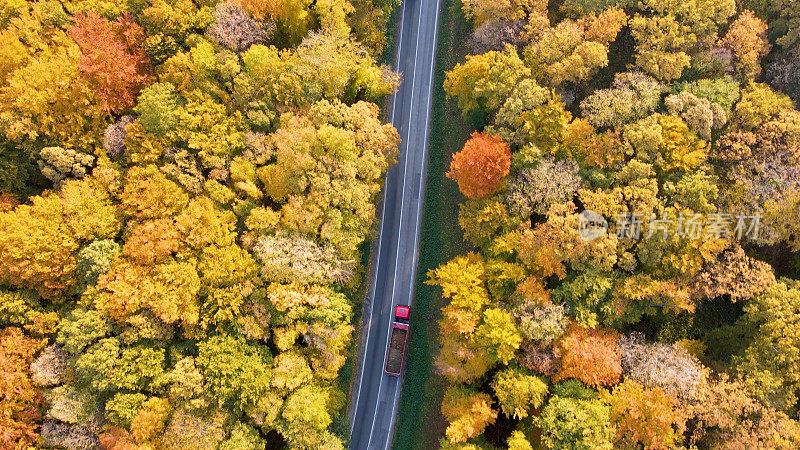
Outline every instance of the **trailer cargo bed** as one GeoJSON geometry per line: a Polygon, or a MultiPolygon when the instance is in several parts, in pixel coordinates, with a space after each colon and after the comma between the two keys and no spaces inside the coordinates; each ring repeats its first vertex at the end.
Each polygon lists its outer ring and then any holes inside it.
{"type": "Polygon", "coordinates": [[[386,372],[389,373],[399,375],[402,368],[404,358],[405,348],[408,330],[395,325],[392,329],[386,364],[386,372]]]}

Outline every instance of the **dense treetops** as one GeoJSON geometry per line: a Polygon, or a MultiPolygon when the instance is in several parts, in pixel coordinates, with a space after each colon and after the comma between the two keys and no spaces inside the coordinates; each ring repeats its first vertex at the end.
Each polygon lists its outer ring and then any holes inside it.
{"type": "Polygon", "coordinates": [[[797,270],[798,230],[796,218],[800,196],[800,114],[797,110],[798,10],[794,2],[568,0],[564,2],[463,0],[459,6],[474,30],[468,43],[475,51],[446,73],[444,89],[468,118],[481,126],[455,154],[448,173],[464,196],[458,220],[472,249],[429,272],[428,283],[439,286],[446,301],[439,322],[441,348],[434,365],[449,384],[440,409],[448,424],[442,448],[578,449],[627,448],[792,448],[800,445],[798,414],[797,270]]]}
{"type": "Polygon", "coordinates": [[[0,448],[261,449],[285,444],[290,448],[343,448],[347,439],[343,413],[346,397],[338,377],[352,346],[354,302],[361,278],[361,244],[374,233],[376,200],[385,171],[394,163],[399,136],[392,126],[382,122],[377,102],[397,87],[400,76],[374,62],[385,46],[385,26],[397,1],[121,1],[35,2],[0,0],[0,401],[0,448]]]}

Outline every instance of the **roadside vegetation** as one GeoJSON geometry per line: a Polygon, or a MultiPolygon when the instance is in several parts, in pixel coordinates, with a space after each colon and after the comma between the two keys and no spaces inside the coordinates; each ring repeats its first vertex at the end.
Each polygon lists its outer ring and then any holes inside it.
{"type": "Polygon", "coordinates": [[[361,299],[365,243],[374,238],[377,199],[387,170],[395,161],[399,135],[382,117],[380,105],[400,81],[396,73],[377,63],[387,42],[385,30],[398,1],[367,0],[313,2],[304,0],[154,1],[40,1],[0,0],[0,448],[133,449],[341,449],[347,445],[346,392],[352,371],[353,317],[361,299]]]}
{"type": "MultiPolygon", "coordinates": [[[[445,298],[438,320],[437,346],[412,341],[412,356],[422,361],[432,352],[434,370],[446,383],[411,375],[411,394],[404,392],[404,414],[421,411],[419,419],[400,418],[418,433],[398,432],[406,446],[437,445],[444,449],[793,448],[800,446],[798,415],[800,332],[795,328],[800,316],[797,213],[800,205],[800,122],[798,81],[800,12],[795,2],[617,0],[513,1],[465,0],[457,4],[471,25],[468,56],[461,58],[452,40],[452,17],[444,24],[440,61],[447,101],[437,96],[433,159],[450,153],[456,126],[447,105],[453,101],[478,131],[466,136],[445,166],[432,164],[430,202],[455,185],[462,195],[457,219],[436,213],[434,203],[426,220],[431,259],[449,258],[428,272],[427,281],[445,298]],[[428,430],[438,430],[429,405],[435,389],[442,389],[440,411],[447,424],[434,445],[428,430]],[[445,233],[457,223],[472,248],[450,257],[455,239],[445,233]]],[[[438,295],[420,289],[422,305],[438,306],[438,295]]]]}

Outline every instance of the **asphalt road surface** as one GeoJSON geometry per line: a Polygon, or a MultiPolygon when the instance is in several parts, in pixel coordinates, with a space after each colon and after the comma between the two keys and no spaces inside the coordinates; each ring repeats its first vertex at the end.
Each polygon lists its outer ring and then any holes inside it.
{"type": "MultiPolygon", "coordinates": [[[[437,29],[441,0],[404,0],[399,13],[399,32],[396,45],[395,70],[401,73],[403,82],[397,93],[389,99],[389,117],[402,139],[398,163],[387,174],[383,202],[380,206],[380,232],[372,253],[369,294],[364,305],[361,352],[356,373],[356,383],[351,396],[351,449],[389,449],[394,432],[395,418],[404,376],[392,376],[384,373],[392,316],[395,305],[411,305],[415,287],[426,174],[437,29]]],[[[412,320],[409,331],[413,333],[415,325],[412,320]]]]}

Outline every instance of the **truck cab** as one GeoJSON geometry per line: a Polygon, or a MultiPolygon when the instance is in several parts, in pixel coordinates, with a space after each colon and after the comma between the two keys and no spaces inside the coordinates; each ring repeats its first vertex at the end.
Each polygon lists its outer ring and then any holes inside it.
{"type": "Polygon", "coordinates": [[[404,361],[410,317],[410,306],[396,305],[395,309],[391,332],[389,345],[385,367],[385,373],[392,375],[399,375],[402,370],[404,361]]]}

